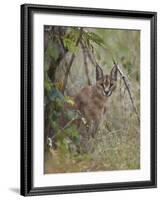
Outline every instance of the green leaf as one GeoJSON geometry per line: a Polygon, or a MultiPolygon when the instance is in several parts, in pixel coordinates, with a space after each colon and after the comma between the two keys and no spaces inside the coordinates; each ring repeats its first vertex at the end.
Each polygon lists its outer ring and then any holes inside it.
{"type": "Polygon", "coordinates": [[[64,138],[62,140],[58,140],[57,142],[57,146],[62,152],[67,153],[69,149],[67,140],[64,138]]]}
{"type": "Polygon", "coordinates": [[[55,121],[61,116],[61,113],[59,112],[53,111],[52,116],[52,120],[55,121]]]}
{"type": "Polygon", "coordinates": [[[45,90],[50,91],[51,89],[51,85],[47,80],[46,82],[45,80],[44,85],[45,90]]]}
{"type": "Polygon", "coordinates": [[[56,88],[52,88],[50,95],[50,100],[53,101],[57,99],[59,99],[63,100],[64,98],[63,94],[57,89],[56,88]]]}
{"type": "Polygon", "coordinates": [[[73,40],[69,38],[64,38],[63,41],[65,48],[67,48],[70,52],[75,53],[78,49],[78,48],[73,40]]]}
{"type": "Polygon", "coordinates": [[[69,120],[77,119],[78,117],[78,113],[74,110],[67,110],[66,114],[65,112],[65,117],[69,120]]]}
{"type": "Polygon", "coordinates": [[[64,96],[64,98],[65,102],[71,105],[74,105],[75,103],[74,99],[72,97],[68,96],[64,96]]]}
{"type": "Polygon", "coordinates": [[[93,32],[88,32],[88,36],[89,40],[93,41],[94,42],[99,45],[103,45],[104,43],[103,39],[97,34],[93,32]]]}
{"type": "Polygon", "coordinates": [[[72,126],[71,126],[65,129],[65,132],[70,136],[73,138],[75,138],[79,137],[79,132],[76,126],[74,125],[72,126]]]}
{"type": "Polygon", "coordinates": [[[51,117],[50,122],[52,127],[55,131],[57,133],[58,132],[60,128],[58,123],[55,121],[54,122],[52,118],[51,117]]]}
{"type": "Polygon", "coordinates": [[[48,98],[49,97],[52,89],[53,85],[48,76],[46,72],[45,75],[44,86],[45,94],[48,98]]]}

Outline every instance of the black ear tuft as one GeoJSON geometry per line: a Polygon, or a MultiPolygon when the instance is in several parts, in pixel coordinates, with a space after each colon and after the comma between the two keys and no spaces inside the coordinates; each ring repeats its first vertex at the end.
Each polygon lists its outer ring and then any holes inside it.
{"type": "Polygon", "coordinates": [[[96,68],[96,81],[103,79],[103,71],[99,65],[97,63],[96,68]]]}
{"type": "Polygon", "coordinates": [[[117,81],[117,66],[115,64],[111,71],[110,75],[112,80],[117,81]]]}

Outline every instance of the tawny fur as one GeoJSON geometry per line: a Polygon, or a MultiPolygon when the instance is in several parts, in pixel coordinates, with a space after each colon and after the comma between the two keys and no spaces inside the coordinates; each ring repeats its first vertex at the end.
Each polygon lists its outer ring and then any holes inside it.
{"type": "Polygon", "coordinates": [[[93,122],[97,122],[101,120],[105,111],[106,104],[107,98],[105,95],[104,97],[102,93],[96,85],[94,86],[88,86],[83,88],[75,97],[75,102],[77,106],[78,110],[80,110],[80,111],[86,119],[87,120],[89,124],[93,122]]]}

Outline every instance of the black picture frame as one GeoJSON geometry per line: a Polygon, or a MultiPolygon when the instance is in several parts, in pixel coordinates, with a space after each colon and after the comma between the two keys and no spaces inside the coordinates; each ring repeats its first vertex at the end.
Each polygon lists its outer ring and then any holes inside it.
{"type": "Polygon", "coordinates": [[[104,9],[90,8],[68,7],[57,6],[25,4],[21,6],[21,195],[27,196],[38,195],[60,194],[67,193],[90,192],[95,192],[113,190],[136,189],[147,188],[152,188],[157,187],[157,118],[157,13],[155,12],[140,11],[118,10],[104,9]],[[33,14],[38,12],[41,13],[58,13],[62,14],[82,15],[112,17],[126,18],[145,19],[150,19],[151,33],[150,37],[151,53],[151,98],[150,96],[151,104],[151,114],[150,118],[151,124],[151,139],[150,144],[151,150],[151,154],[150,162],[151,160],[150,173],[150,181],[125,182],[111,183],[90,184],[66,186],[35,187],[33,185],[33,116],[33,55],[33,49],[32,47],[33,43],[32,34],[33,30],[32,26],[33,22],[33,14]]]}

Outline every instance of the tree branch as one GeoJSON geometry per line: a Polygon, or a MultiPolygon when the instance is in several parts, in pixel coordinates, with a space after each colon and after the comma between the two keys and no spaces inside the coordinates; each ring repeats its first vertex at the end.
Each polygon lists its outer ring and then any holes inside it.
{"type": "MultiPolygon", "coordinates": [[[[69,62],[68,67],[67,65],[67,70],[66,70],[64,79],[63,84],[62,92],[64,93],[68,80],[68,78],[73,62],[75,57],[75,53],[73,53],[69,62]]],[[[80,42],[81,41],[83,28],[80,28],[80,33],[78,38],[76,42],[76,46],[78,46],[80,42]]]]}
{"type": "Polygon", "coordinates": [[[87,62],[87,49],[84,45],[82,41],[81,42],[82,49],[84,60],[85,72],[86,74],[88,85],[91,85],[91,81],[89,76],[89,72],[87,62]]]}

